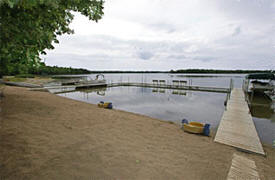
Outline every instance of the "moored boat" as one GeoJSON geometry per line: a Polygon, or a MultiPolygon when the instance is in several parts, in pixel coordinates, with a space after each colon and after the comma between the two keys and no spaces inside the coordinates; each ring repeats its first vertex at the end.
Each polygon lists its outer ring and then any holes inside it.
{"type": "Polygon", "coordinates": [[[246,75],[243,86],[244,91],[247,92],[259,93],[263,94],[267,91],[274,91],[274,87],[275,75],[272,73],[253,73],[255,74],[250,74],[246,75]]]}

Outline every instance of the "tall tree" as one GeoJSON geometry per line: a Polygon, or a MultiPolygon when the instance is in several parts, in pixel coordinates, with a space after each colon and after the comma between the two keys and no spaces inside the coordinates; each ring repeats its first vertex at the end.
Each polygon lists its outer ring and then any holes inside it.
{"type": "Polygon", "coordinates": [[[74,31],[68,27],[74,17],[72,12],[78,12],[96,22],[103,17],[103,0],[0,0],[0,76],[4,74],[8,74],[11,72],[20,73],[24,73],[28,67],[36,66],[40,61],[39,54],[46,54],[45,50],[54,48],[52,44],[53,42],[58,43],[57,36],[65,33],[70,34],[74,31]]]}

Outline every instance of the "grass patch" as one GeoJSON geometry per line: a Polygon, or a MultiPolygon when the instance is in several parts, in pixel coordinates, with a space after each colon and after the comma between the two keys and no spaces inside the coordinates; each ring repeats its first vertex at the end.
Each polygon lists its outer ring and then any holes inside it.
{"type": "Polygon", "coordinates": [[[18,78],[35,78],[35,76],[31,74],[19,74],[14,77],[18,78]]]}
{"type": "Polygon", "coordinates": [[[27,79],[25,78],[23,78],[11,77],[7,77],[3,78],[4,81],[15,82],[23,82],[27,79]]]}
{"type": "MultiPolygon", "coordinates": [[[[0,102],[2,97],[3,99],[4,95],[3,92],[5,85],[4,84],[0,84],[0,102]]],[[[1,108],[0,107],[0,109],[1,109],[1,108]]]]}

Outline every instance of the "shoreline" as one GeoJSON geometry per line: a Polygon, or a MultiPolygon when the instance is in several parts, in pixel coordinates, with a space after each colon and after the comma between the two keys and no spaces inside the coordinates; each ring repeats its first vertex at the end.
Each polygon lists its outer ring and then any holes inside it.
{"type": "Polygon", "coordinates": [[[178,125],[139,114],[118,110],[109,110],[99,108],[95,105],[59,96],[45,92],[29,91],[25,88],[12,87],[6,86],[4,90],[4,96],[0,105],[2,109],[0,123],[1,127],[0,134],[1,139],[0,144],[0,177],[6,179],[16,179],[20,178],[33,179],[71,179],[79,178],[84,180],[93,177],[97,179],[180,179],[221,179],[226,179],[231,163],[233,153],[241,154],[255,161],[260,175],[261,179],[272,179],[275,175],[274,169],[275,159],[275,149],[268,145],[263,144],[267,157],[239,152],[235,148],[212,142],[214,137],[207,137],[190,134],[183,132],[178,125]]]}

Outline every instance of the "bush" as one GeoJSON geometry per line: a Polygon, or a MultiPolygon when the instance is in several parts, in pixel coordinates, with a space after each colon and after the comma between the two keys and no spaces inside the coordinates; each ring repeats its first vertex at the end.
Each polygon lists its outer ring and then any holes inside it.
{"type": "Polygon", "coordinates": [[[34,78],[35,76],[31,74],[19,74],[14,77],[18,78],[34,78]]]}
{"type": "Polygon", "coordinates": [[[26,80],[25,78],[9,77],[4,77],[3,79],[4,81],[17,82],[22,82],[26,80]]]}

